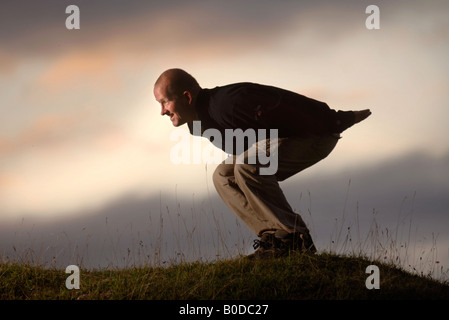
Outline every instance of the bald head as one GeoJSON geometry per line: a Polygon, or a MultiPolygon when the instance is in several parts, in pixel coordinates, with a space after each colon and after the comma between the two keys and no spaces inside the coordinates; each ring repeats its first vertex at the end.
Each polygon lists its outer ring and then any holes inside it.
{"type": "Polygon", "coordinates": [[[201,89],[197,81],[189,74],[183,70],[179,69],[169,69],[162,73],[157,80],[154,86],[154,94],[156,99],[161,105],[161,116],[168,115],[172,123],[176,127],[186,123],[197,119],[195,108],[196,98],[201,89]]]}
{"type": "Polygon", "coordinates": [[[155,89],[157,86],[161,86],[165,87],[166,93],[168,98],[172,99],[180,96],[186,91],[190,92],[192,95],[196,95],[201,88],[195,78],[185,71],[184,70],[175,68],[176,69],[169,69],[163,72],[159,77],[155,83],[155,89]]]}

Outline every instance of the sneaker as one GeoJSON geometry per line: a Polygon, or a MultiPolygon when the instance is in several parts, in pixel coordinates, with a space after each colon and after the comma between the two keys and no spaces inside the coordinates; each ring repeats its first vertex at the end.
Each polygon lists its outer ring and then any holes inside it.
{"type": "Polygon", "coordinates": [[[289,252],[285,250],[285,246],[282,241],[275,237],[275,235],[271,233],[265,233],[258,239],[254,240],[253,248],[257,250],[255,252],[247,256],[248,259],[253,260],[257,260],[275,258],[279,257],[284,256],[289,252]]]}
{"type": "Polygon", "coordinates": [[[246,257],[252,260],[256,260],[274,258],[286,256],[293,252],[302,253],[309,253],[313,254],[317,251],[309,233],[288,233],[278,229],[275,233],[264,233],[260,239],[254,240],[253,246],[256,251],[248,256],[246,257]]]}
{"type": "Polygon", "coordinates": [[[291,251],[302,253],[316,253],[317,250],[309,233],[302,233],[298,232],[294,233],[287,233],[282,231],[280,232],[276,232],[275,235],[279,240],[283,242],[283,246],[287,248],[291,251]]]}

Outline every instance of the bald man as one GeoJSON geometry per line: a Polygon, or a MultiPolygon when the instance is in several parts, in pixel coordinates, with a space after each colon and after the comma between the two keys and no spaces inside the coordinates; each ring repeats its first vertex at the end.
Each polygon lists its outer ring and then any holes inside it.
{"type": "MultiPolygon", "coordinates": [[[[169,69],[162,73],[157,80],[154,87],[155,98],[161,105],[161,116],[167,115],[175,128],[187,123],[191,134],[202,135],[209,129],[222,134],[223,139],[216,145],[232,156],[231,161],[227,159],[217,167],[213,175],[214,184],[218,193],[226,204],[259,238],[254,243],[255,252],[247,257],[254,259],[260,259],[285,256],[293,252],[314,253],[316,249],[306,225],[301,216],[293,211],[278,183],[286,179],[326,158],[335,147],[343,131],[367,118],[371,113],[369,109],[358,111],[337,111],[330,108],[327,104],[284,89],[253,83],[237,83],[210,89],[201,88],[195,78],[182,69],[169,69]],[[230,130],[241,133],[253,130],[257,141],[245,141],[243,150],[236,150],[234,141],[226,141],[226,133],[230,130]],[[257,160],[257,155],[276,155],[276,171],[271,174],[262,174],[267,164],[257,160]],[[194,125],[200,125],[200,129],[196,131],[194,125]]],[[[249,136],[243,135],[233,136],[234,140],[243,140],[249,136]]],[[[212,135],[205,135],[213,143],[212,135]]]]}

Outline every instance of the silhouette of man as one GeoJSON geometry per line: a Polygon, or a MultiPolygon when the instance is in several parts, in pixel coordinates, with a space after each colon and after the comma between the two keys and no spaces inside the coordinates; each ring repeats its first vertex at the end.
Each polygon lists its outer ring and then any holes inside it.
{"type": "Polygon", "coordinates": [[[188,73],[180,69],[169,69],[161,74],[154,85],[154,96],[161,105],[161,115],[169,117],[175,127],[187,124],[191,133],[201,134],[208,129],[216,129],[224,138],[226,129],[259,130],[276,129],[277,135],[273,138],[264,136],[255,143],[246,145],[241,155],[227,148],[229,141],[224,141],[219,147],[232,155],[234,161],[225,160],[218,165],[213,175],[214,184],[218,193],[229,208],[259,237],[254,244],[255,252],[247,257],[257,259],[284,256],[292,252],[315,253],[316,249],[306,225],[300,215],[294,212],[285,197],[279,185],[280,182],[326,158],[335,147],[343,131],[367,118],[371,113],[369,109],[358,111],[337,111],[330,108],[327,104],[284,89],[253,83],[237,83],[210,89],[201,88],[197,81],[188,73]],[[248,161],[249,157],[260,152],[261,146],[266,154],[276,153],[277,159],[277,171],[273,174],[261,174],[261,169],[267,165],[256,161],[248,161]],[[194,123],[201,123],[201,130],[193,130],[194,123]],[[244,161],[236,161],[236,157],[240,157],[244,161]]]}

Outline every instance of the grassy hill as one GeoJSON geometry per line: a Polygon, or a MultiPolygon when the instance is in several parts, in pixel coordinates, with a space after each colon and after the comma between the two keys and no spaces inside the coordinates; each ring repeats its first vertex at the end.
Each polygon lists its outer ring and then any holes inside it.
{"type": "Polygon", "coordinates": [[[80,270],[80,289],[67,290],[65,283],[68,276],[64,270],[54,270],[15,264],[0,264],[0,299],[5,300],[19,299],[66,300],[118,300],[152,299],[163,300],[274,300],[331,300],[402,299],[449,299],[449,284],[436,281],[430,278],[411,274],[392,266],[359,258],[338,256],[323,253],[315,255],[293,255],[289,257],[262,261],[249,261],[244,258],[208,263],[199,262],[193,263],[184,263],[167,267],[155,267],[133,268],[122,270],[80,270]],[[368,290],[364,282],[371,275],[366,272],[366,268],[373,264],[379,267],[380,288],[368,290]]]}

